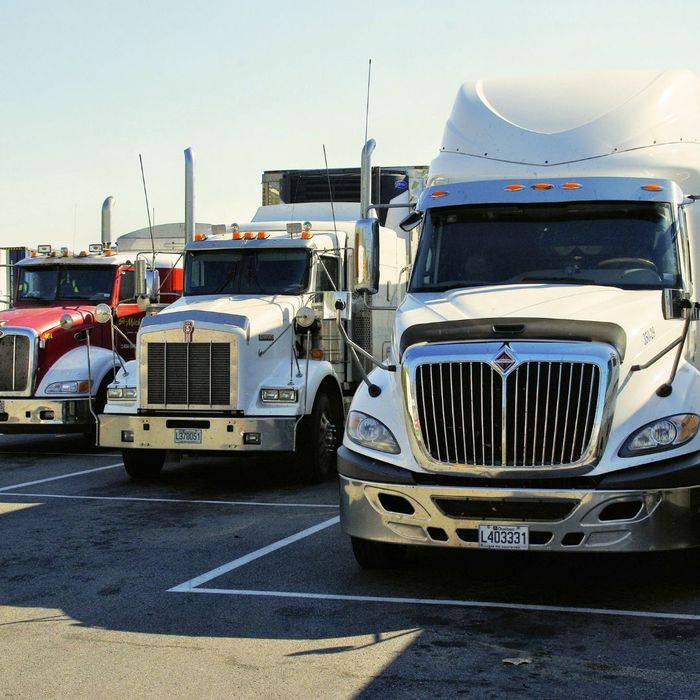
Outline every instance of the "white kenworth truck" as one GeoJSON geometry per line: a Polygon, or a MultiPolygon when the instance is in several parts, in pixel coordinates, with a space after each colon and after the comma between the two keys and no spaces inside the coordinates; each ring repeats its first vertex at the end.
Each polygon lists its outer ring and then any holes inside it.
{"type": "MultiPolygon", "coordinates": [[[[293,171],[316,183],[314,196],[327,198],[317,203],[276,189],[274,202],[260,208],[251,222],[214,227],[209,235],[197,235],[185,248],[183,297],[154,317],[144,319],[139,330],[135,362],[127,364],[108,390],[108,403],[101,418],[100,445],[121,448],[127,473],[135,478],[154,477],[162,469],[167,452],[218,451],[234,455],[250,453],[294,453],[297,475],[308,482],[322,479],[332,471],[344,424],[345,405],[365,371],[361,362],[352,367],[351,353],[386,356],[392,330],[393,312],[405,292],[411,236],[399,228],[379,227],[381,279],[373,307],[366,307],[362,295],[352,295],[356,264],[363,268],[378,261],[378,250],[355,250],[355,226],[362,207],[367,210],[371,183],[369,162],[373,141],[364,150],[361,203],[360,168],[352,174],[354,203],[334,185],[348,185],[347,178],[336,173],[293,171]],[[359,347],[351,351],[341,337],[345,332],[359,347]],[[336,196],[331,204],[328,200],[329,185],[336,196]],[[335,302],[345,307],[339,315],[335,302]]],[[[401,220],[410,210],[411,179],[417,172],[424,179],[428,168],[395,168],[386,210],[387,225],[401,220]]]]}
{"type": "MultiPolygon", "coordinates": [[[[373,370],[369,379],[382,393],[378,399],[361,386],[353,399],[338,460],[342,522],[360,566],[395,566],[412,544],[442,547],[566,551],[634,551],[688,549],[700,546],[700,385],[697,322],[700,269],[700,113],[700,80],[688,71],[607,73],[467,84],[460,89],[417,209],[401,225],[422,227],[407,295],[396,314],[389,362],[397,371],[373,370]]],[[[372,221],[357,224],[370,241],[372,221]]]]}

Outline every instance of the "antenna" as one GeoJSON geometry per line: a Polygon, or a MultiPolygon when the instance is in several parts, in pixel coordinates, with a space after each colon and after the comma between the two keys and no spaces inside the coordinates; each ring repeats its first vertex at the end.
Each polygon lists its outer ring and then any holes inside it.
{"type": "Polygon", "coordinates": [[[329,194],[334,231],[337,238],[337,231],[336,220],[334,210],[334,205],[332,189],[327,159],[326,150],[325,144],[323,144],[323,150],[328,186],[329,190],[329,194]]]}
{"type": "Polygon", "coordinates": [[[366,105],[365,130],[364,144],[368,139],[368,130],[369,108],[370,95],[371,77],[371,58],[369,59],[368,68],[367,90],[366,105]]]}
{"type": "Polygon", "coordinates": [[[140,168],[141,170],[147,214],[149,226],[149,230],[151,241],[152,247],[153,261],[152,265],[155,269],[155,248],[152,225],[150,209],[148,198],[144,171],[143,164],[142,155],[139,153],[140,168]]]}

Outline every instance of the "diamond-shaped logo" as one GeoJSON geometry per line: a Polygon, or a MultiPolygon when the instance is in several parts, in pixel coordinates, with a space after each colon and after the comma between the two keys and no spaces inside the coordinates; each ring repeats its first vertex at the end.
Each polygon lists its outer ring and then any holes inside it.
{"type": "Polygon", "coordinates": [[[511,353],[507,346],[504,345],[492,361],[492,364],[504,375],[508,373],[517,363],[517,361],[511,353]]]}

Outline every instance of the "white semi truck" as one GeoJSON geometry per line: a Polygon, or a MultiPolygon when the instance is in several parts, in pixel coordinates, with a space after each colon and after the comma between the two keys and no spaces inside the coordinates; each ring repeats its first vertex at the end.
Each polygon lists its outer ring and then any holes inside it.
{"type": "Polygon", "coordinates": [[[369,141],[363,153],[362,188],[360,172],[277,171],[264,178],[264,203],[251,222],[214,227],[208,235],[196,235],[185,247],[183,297],[156,316],[144,320],[139,329],[135,362],[128,363],[108,390],[108,402],[100,421],[100,445],[121,448],[127,473],[135,478],[153,477],[161,471],[167,452],[217,451],[233,454],[293,453],[298,475],[309,482],[321,479],[332,471],[345,417],[344,401],[349,399],[362,376],[368,355],[385,355],[390,341],[394,310],[405,291],[411,240],[397,225],[410,209],[416,178],[424,180],[427,168],[394,168],[385,210],[386,226],[379,228],[381,281],[375,289],[379,299],[370,309],[359,294],[352,295],[356,264],[363,268],[379,260],[377,250],[355,250],[355,222],[370,199],[372,180],[369,160],[375,142],[369,141]],[[342,332],[356,339],[358,348],[350,350],[341,337],[342,332]],[[337,324],[336,300],[344,304],[342,325],[337,324]],[[353,369],[352,352],[368,353],[353,369]],[[326,201],[309,201],[311,191],[326,201]]]}
{"type": "MultiPolygon", "coordinates": [[[[406,297],[396,314],[389,361],[398,371],[372,370],[370,381],[382,391],[379,399],[361,386],[352,402],[338,462],[342,522],[360,566],[394,566],[411,546],[569,551],[634,551],[687,549],[700,547],[700,385],[697,322],[700,290],[700,80],[689,71],[608,73],[466,84],[460,89],[416,211],[402,223],[405,228],[420,225],[420,240],[406,297]]],[[[370,219],[357,225],[370,246],[376,225],[370,219]]]]}

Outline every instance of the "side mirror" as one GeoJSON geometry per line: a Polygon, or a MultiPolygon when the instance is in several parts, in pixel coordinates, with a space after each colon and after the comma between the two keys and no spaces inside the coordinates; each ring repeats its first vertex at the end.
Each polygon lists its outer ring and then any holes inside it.
{"type": "Polygon", "coordinates": [[[146,287],[146,294],[152,302],[156,303],[158,302],[160,285],[160,276],[158,270],[147,270],[145,275],[146,287]]]}
{"type": "Polygon", "coordinates": [[[678,319],[693,318],[692,311],[694,307],[693,303],[688,300],[683,290],[679,289],[664,289],[662,292],[662,313],[665,320],[678,319]]]}
{"type": "Polygon", "coordinates": [[[399,224],[399,226],[403,231],[408,232],[412,230],[420,224],[423,218],[423,213],[418,211],[414,210],[405,217],[399,224]]]}
{"type": "Polygon", "coordinates": [[[94,316],[96,321],[101,324],[107,323],[112,320],[112,309],[106,304],[102,303],[95,306],[94,316]]]}
{"type": "Polygon", "coordinates": [[[361,219],[356,222],[355,233],[355,290],[360,293],[377,294],[379,287],[379,223],[377,219],[361,219]]]}

